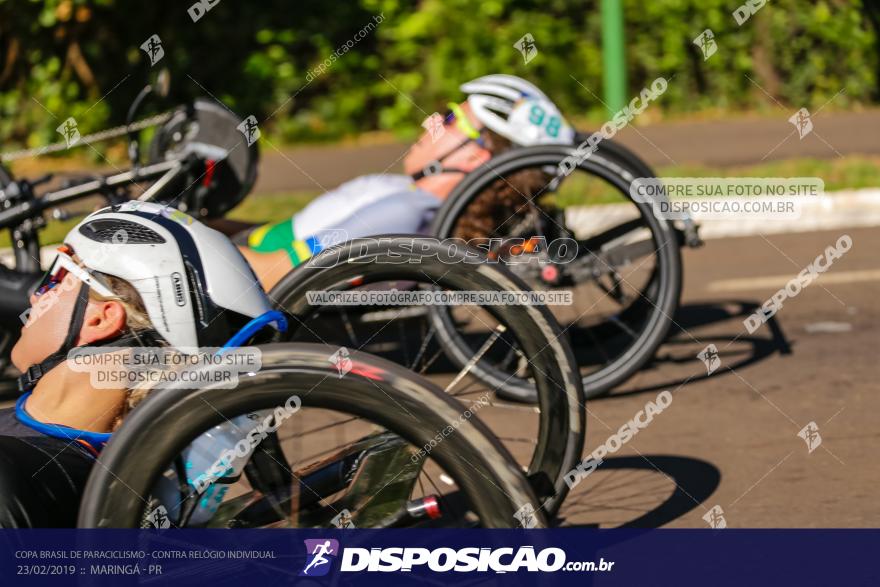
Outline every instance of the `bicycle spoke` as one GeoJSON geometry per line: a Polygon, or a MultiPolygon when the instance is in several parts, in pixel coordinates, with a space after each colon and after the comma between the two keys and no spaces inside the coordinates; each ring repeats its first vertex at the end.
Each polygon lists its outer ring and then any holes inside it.
{"type": "Polygon", "coordinates": [[[465,386],[455,393],[449,393],[453,396],[459,398],[469,395],[472,395],[481,391],[483,391],[483,387],[479,387],[482,383],[475,378],[471,378],[465,386]],[[467,390],[476,387],[478,387],[472,391],[468,392],[467,390]]]}
{"type": "Polygon", "coordinates": [[[497,325],[492,334],[489,338],[477,352],[473,358],[467,362],[463,369],[461,370],[445,389],[447,393],[469,372],[489,349],[499,337],[506,329],[502,324],[497,325]]]}
{"type": "Polygon", "coordinates": [[[339,309],[340,313],[346,333],[348,334],[351,345],[354,348],[358,348],[361,347],[355,334],[354,328],[352,324],[344,307],[340,305],[339,309]]]}
{"type": "Polygon", "coordinates": [[[444,348],[440,347],[431,358],[423,367],[418,373],[421,375],[425,374],[426,372],[440,356],[444,354],[444,348]]]}
{"type": "Polygon", "coordinates": [[[418,364],[425,352],[436,331],[436,330],[432,322],[430,328],[427,334],[424,333],[425,321],[421,319],[420,323],[422,331],[422,342],[412,363],[408,364],[410,369],[415,370],[418,364]]]}
{"type": "Polygon", "coordinates": [[[407,339],[405,329],[406,327],[403,321],[398,321],[398,330],[401,336],[401,349],[403,353],[403,359],[402,364],[406,365],[410,365],[409,358],[409,349],[407,343],[407,339]]]}

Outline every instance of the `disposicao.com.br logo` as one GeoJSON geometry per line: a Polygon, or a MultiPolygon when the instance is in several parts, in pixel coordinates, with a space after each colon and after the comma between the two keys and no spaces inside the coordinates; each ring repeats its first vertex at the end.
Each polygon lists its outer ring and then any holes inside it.
{"type": "MultiPolygon", "coordinates": [[[[410,572],[421,568],[436,572],[486,572],[503,573],[523,571],[532,572],[551,572],[564,571],[601,572],[610,571],[615,563],[602,558],[598,561],[568,561],[564,549],[551,547],[536,551],[533,546],[522,546],[517,548],[509,547],[492,548],[482,547],[471,547],[457,548],[441,547],[432,549],[417,547],[401,547],[367,548],[354,547],[342,548],[339,572],[410,572]]],[[[308,556],[306,565],[299,576],[318,576],[327,574],[339,550],[338,541],[329,539],[305,540],[308,556]]]]}

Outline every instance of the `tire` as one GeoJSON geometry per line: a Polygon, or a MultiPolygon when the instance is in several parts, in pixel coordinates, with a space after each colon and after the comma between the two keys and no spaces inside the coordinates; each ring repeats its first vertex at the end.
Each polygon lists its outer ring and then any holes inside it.
{"type": "MultiPolygon", "coordinates": [[[[680,301],[682,274],[682,265],[678,234],[670,221],[656,218],[649,203],[636,202],[630,199],[645,227],[650,230],[657,258],[657,266],[648,285],[643,288],[640,312],[647,312],[649,316],[637,338],[621,355],[601,368],[582,377],[587,399],[604,394],[627,380],[651,359],[667,335],[680,301]]],[[[559,144],[510,150],[500,155],[466,177],[447,198],[434,220],[432,232],[439,240],[452,237],[459,219],[465,214],[468,206],[494,182],[512,172],[530,168],[556,168],[560,162],[574,154],[574,149],[559,144]]],[[[606,153],[595,153],[578,164],[577,169],[600,179],[629,198],[629,186],[644,170],[634,171],[627,162],[606,153]]],[[[464,346],[461,352],[469,352],[464,346]]]]}
{"type": "MultiPolygon", "coordinates": [[[[614,160],[619,164],[629,168],[638,177],[656,177],[656,173],[645,161],[640,158],[631,150],[622,144],[609,139],[604,139],[599,144],[597,153],[609,159],[614,160]]],[[[594,133],[590,132],[576,132],[573,146],[578,146],[589,138],[594,133]]]]}
{"type": "MultiPolygon", "coordinates": [[[[224,417],[285,404],[292,387],[312,390],[300,395],[302,406],[339,410],[383,427],[416,446],[423,446],[464,411],[461,405],[425,380],[395,365],[364,353],[352,352],[353,369],[342,378],[327,358],[334,349],[319,345],[281,343],[262,347],[262,369],[250,377],[243,377],[235,390],[208,386],[198,390],[168,389],[151,396],[131,414],[105,447],[90,475],[80,509],[78,526],[85,528],[138,528],[147,498],[162,472],[193,440],[209,428],[224,421],[224,417]],[[204,409],[207,400],[214,409],[204,409]]],[[[537,503],[529,485],[504,448],[478,420],[469,419],[433,448],[430,456],[454,478],[485,527],[515,527],[521,505],[537,503]]],[[[535,522],[539,528],[547,525],[542,513],[537,511],[535,522]]]]}
{"type": "MultiPolygon", "coordinates": [[[[586,429],[586,418],[582,387],[572,353],[551,313],[545,306],[499,305],[483,308],[506,327],[536,374],[534,383],[522,380],[513,385],[491,376],[484,380],[498,396],[514,401],[537,403],[539,410],[538,438],[527,469],[547,514],[554,515],[569,491],[563,476],[580,461],[586,429]]],[[[406,236],[390,236],[379,239],[357,239],[326,250],[289,274],[270,291],[269,298],[280,308],[292,315],[291,328],[316,310],[307,299],[307,292],[346,289],[353,283],[364,285],[390,280],[420,282],[457,291],[528,291],[528,286],[504,267],[496,264],[465,262],[467,255],[479,255],[479,251],[445,247],[434,239],[406,236]]],[[[447,345],[446,332],[438,327],[438,336],[444,349],[460,368],[475,355],[462,353],[460,347],[447,345]]],[[[491,375],[490,370],[480,367],[481,361],[472,367],[474,376],[481,380],[481,374],[491,375]]]]}
{"type": "MultiPolygon", "coordinates": [[[[257,179],[259,156],[258,141],[249,146],[237,127],[242,121],[229,110],[212,100],[197,99],[190,105],[177,109],[168,121],[158,128],[149,146],[148,157],[151,163],[163,161],[168,157],[178,157],[195,144],[200,144],[225,153],[224,157],[216,161],[210,177],[200,169],[191,177],[181,178],[169,192],[177,195],[168,204],[179,208],[198,218],[219,218],[240,203],[250,191],[257,179]],[[202,185],[209,179],[210,186],[202,185]]],[[[203,158],[211,158],[206,153],[203,158]]]]}

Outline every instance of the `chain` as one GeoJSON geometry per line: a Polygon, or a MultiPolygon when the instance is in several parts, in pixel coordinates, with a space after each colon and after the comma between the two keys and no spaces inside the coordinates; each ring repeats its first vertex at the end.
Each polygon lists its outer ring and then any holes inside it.
{"type": "Polygon", "coordinates": [[[0,154],[0,162],[4,163],[24,158],[34,157],[66,150],[73,147],[82,146],[104,141],[138,131],[167,122],[176,111],[172,110],[149,117],[133,123],[112,128],[80,137],[74,144],[70,145],[63,141],[40,147],[9,152],[0,154]]]}

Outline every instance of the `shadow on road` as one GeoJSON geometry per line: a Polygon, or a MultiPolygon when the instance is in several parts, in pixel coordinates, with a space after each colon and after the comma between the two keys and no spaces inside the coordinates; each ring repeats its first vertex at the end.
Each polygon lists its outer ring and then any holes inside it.
{"type": "Polygon", "coordinates": [[[674,318],[675,322],[666,341],[659,349],[654,359],[641,370],[652,375],[672,371],[669,377],[650,377],[650,383],[643,385],[627,385],[605,397],[611,399],[668,389],[674,389],[706,379],[710,376],[697,357],[701,350],[711,344],[716,345],[722,366],[710,375],[714,378],[719,378],[769,358],[775,355],[786,356],[793,354],[792,346],[775,317],[771,318],[752,335],[748,334],[742,321],[761,307],[753,301],[731,300],[700,304],[687,304],[680,307],[674,318]],[[734,334],[719,334],[705,335],[700,333],[700,329],[731,321],[737,328],[734,334]]]}
{"type": "MultiPolygon", "coordinates": [[[[760,308],[760,304],[754,301],[731,300],[699,304],[684,304],[679,308],[674,317],[675,323],[670,332],[670,337],[681,335],[686,336],[689,331],[702,327],[739,318],[736,323],[743,335],[747,332],[742,322],[745,318],[754,313],[760,308]]],[[[765,323],[771,334],[770,341],[778,352],[783,355],[791,354],[791,348],[776,318],[773,317],[765,323]]]]}
{"type": "Polygon", "coordinates": [[[596,471],[585,479],[567,499],[561,513],[561,521],[565,526],[596,527],[655,528],[669,523],[702,505],[720,485],[721,473],[713,464],[699,459],[670,455],[644,455],[607,458],[596,471]]]}

